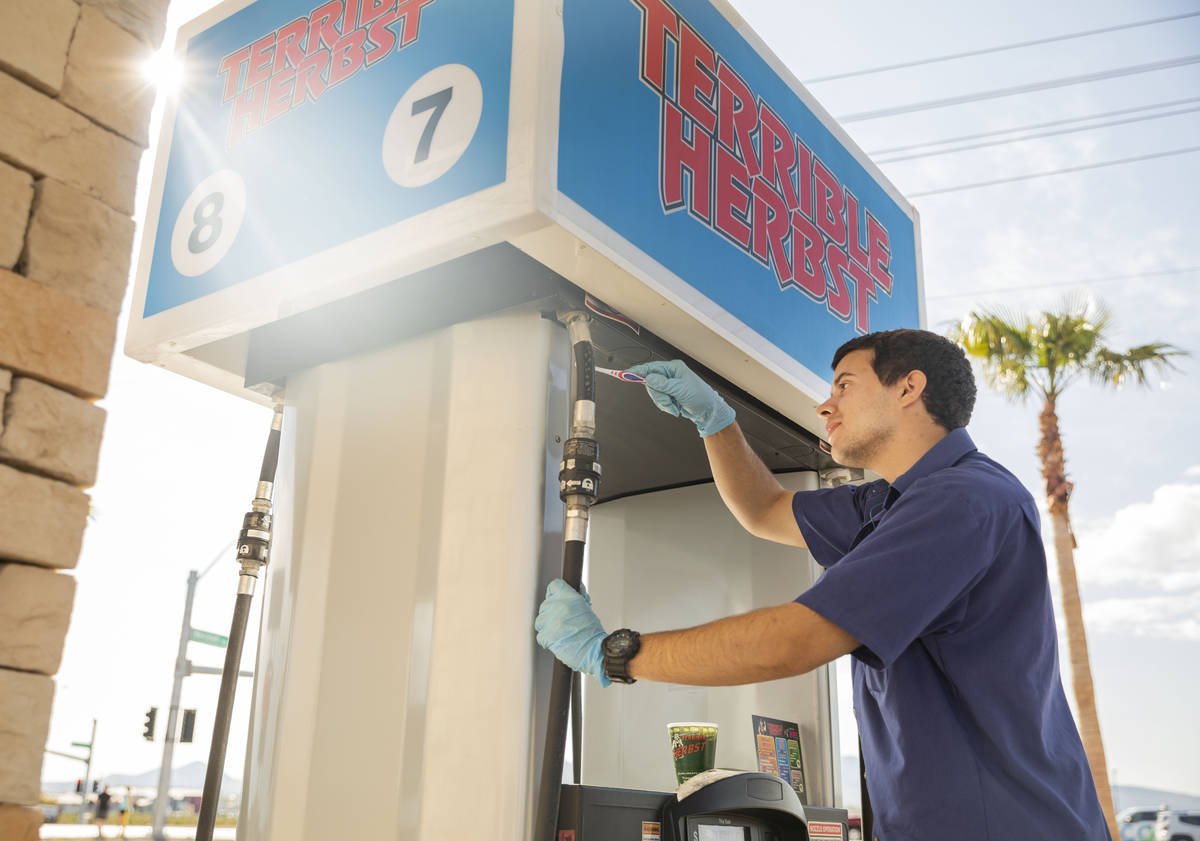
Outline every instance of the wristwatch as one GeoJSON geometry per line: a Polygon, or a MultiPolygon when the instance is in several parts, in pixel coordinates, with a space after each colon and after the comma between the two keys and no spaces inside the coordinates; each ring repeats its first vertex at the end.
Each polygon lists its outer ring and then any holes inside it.
{"type": "Polygon", "coordinates": [[[608,635],[602,642],[603,661],[605,674],[611,681],[626,684],[632,684],[636,680],[629,675],[628,662],[640,651],[640,633],[627,629],[620,629],[608,635]]]}

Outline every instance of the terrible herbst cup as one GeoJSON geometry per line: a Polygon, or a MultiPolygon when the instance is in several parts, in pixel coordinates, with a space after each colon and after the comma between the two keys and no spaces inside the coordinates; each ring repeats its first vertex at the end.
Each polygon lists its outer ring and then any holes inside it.
{"type": "Polygon", "coordinates": [[[671,744],[677,784],[681,785],[697,774],[715,767],[718,725],[710,722],[677,722],[667,724],[671,744]]]}

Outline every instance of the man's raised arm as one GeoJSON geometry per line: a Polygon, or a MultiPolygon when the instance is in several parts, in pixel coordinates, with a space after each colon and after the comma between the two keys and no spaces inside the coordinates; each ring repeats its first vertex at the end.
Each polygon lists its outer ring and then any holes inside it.
{"type": "Polygon", "coordinates": [[[735,420],[735,413],[721,397],[682,362],[653,362],[632,366],[629,370],[646,378],[647,391],[654,403],[664,412],[692,420],[703,440],[718,490],[725,504],[744,528],[755,536],[784,544],[802,547],[806,545],[792,513],[792,492],[786,491],[748,444],[735,420]]]}

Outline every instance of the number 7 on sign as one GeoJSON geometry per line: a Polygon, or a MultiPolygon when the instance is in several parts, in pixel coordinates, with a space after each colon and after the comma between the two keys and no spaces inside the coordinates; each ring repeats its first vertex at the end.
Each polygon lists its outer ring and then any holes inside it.
{"type": "Polygon", "coordinates": [[[462,64],[447,64],[429,71],[410,86],[392,111],[382,138],[382,158],[385,170],[392,181],[403,187],[418,187],[434,181],[453,167],[467,150],[474,136],[482,114],[483,96],[479,79],[471,69],[462,64]]]}
{"type": "Polygon", "coordinates": [[[433,110],[420,137],[414,159],[414,164],[421,163],[429,157],[429,151],[436,128],[452,98],[453,88],[449,87],[414,102],[412,108],[412,115],[415,116],[426,111],[433,110]]]}

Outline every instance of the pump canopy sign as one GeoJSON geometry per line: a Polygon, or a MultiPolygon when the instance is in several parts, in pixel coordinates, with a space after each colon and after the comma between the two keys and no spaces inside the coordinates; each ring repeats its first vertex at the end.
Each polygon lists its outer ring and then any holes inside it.
{"type": "Polygon", "coordinates": [[[713,6],[704,0],[565,0],[564,9],[565,56],[562,81],[558,179],[561,193],[731,316],[814,372],[826,372],[835,347],[855,335],[882,329],[920,326],[919,277],[915,216],[869,164],[865,164],[713,6]]]}
{"type": "MultiPolygon", "coordinates": [[[[246,380],[248,332],[389,285],[418,289],[424,273],[469,254],[516,249],[659,334],[719,373],[799,417],[796,391],[813,398],[827,392],[829,363],[838,345],[867,331],[922,325],[917,213],[723,0],[225,0],[180,29],[175,52],[185,65],[183,87],[166,105],[138,263],[127,347],[129,354],[258,398],[246,380]]],[[[327,329],[319,318],[293,321],[287,329],[327,329]]],[[[429,300],[415,293],[403,306],[428,307],[429,300]]]]}
{"type": "Polygon", "coordinates": [[[356,241],[505,180],[513,22],[513,0],[259,0],[234,11],[186,40],[184,82],[174,111],[169,157],[162,186],[143,312],[144,319],[333,249],[344,249],[343,265],[353,265],[356,241]]]}

